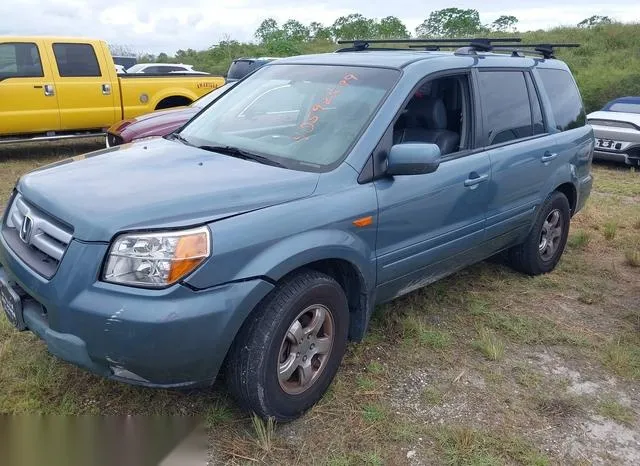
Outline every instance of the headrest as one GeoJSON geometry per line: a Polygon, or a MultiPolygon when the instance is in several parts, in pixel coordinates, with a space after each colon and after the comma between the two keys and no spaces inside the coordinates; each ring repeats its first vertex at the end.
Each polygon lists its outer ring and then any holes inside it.
{"type": "Polygon", "coordinates": [[[443,101],[438,98],[424,98],[416,98],[409,104],[407,114],[408,122],[408,126],[413,127],[420,127],[424,129],[435,130],[440,130],[447,129],[447,115],[446,108],[443,101]]]}

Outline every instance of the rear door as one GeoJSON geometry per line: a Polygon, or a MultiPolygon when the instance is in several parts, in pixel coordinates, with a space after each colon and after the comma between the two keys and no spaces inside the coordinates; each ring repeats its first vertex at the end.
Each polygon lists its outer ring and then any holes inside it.
{"type": "Polygon", "coordinates": [[[0,43],[0,134],[39,133],[58,130],[60,126],[60,119],[57,96],[55,90],[50,67],[40,43],[33,41],[0,43]]]}
{"type": "Polygon", "coordinates": [[[491,161],[492,170],[486,226],[488,249],[499,250],[515,242],[525,234],[534,218],[535,208],[541,203],[546,182],[557,161],[546,150],[550,138],[546,132],[538,93],[528,70],[482,69],[477,74],[478,86],[483,112],[483,140],[491,161]]]}
{"type": "Polygon", "coordinates": [[[112,89],[111,76],[101,49],[96,49],[92,43],[72,42],[56,42],[51,45],[48,51],[54,70],[54,76],[60,111],[61,129],[66,130],[89,129],[100,129],[108,127],[116,120],[120,113],[120,107],[115,98],[116,91],[112,89]]]}

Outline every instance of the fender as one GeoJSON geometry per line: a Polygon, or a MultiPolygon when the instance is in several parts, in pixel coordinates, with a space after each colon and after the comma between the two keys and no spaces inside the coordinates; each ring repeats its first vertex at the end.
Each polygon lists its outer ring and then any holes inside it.
{"type": "Polygon", "coordinates": [[[170,97],[182,97],[191,100],[192,102],[200,96],[188,89],[182,88],[170,88],[168,89],[163,89],[161,93],[154,94],[152,104],[151,102],[150,108],[155,109],[159,103],[164,99],[170,97]]]}

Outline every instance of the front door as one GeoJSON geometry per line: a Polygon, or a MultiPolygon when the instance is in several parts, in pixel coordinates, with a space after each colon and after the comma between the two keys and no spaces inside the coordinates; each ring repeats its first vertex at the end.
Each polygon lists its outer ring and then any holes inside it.
{"type": "Polygon", "coordinates": [[[375,181],[379,207],[377,246],[377,298],[380,303],[423,286],[481,258],[481,247],[485,233],[485,218],[491,183],[491,169],[488,153],[473,150],[474,112],[470,97],[469,78],[467,73],[429,81],[418,89],[394,125],[394,140],[396,144],[415,142],[436,143],[441,149],[441,163],[437,170],[431,174],[387,177],[375,181]]]}
{"type": "Polygon", "coordinates": [[[108,127],[116,121],[120,110],[119,105],[115,98],[116,91],[111,88],[111,71],[104,69],[105,60],[98,60],[101,50],[95,50],[93,45],[85,43],[76,43],[61,42],[52,44],[52,48],[48,51],[53,65],[60,110],[61,130],[94,129],[99,129],[108,127]]]}
{"type": "Polygon", "coordinates": [[[38,44],[33,42],[5,42],[0,44],[0,135],[8,135],[26,133],[43,133],[47,131],[57,131],[60,127],[60,118],[57,98],[51,77],[51,71],[47,65],[47,61],[42,59],[43,54],[38,44]]]}

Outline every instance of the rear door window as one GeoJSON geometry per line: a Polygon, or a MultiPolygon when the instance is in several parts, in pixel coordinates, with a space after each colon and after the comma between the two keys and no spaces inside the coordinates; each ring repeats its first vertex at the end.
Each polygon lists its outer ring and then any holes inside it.
{"type": "Polygon", "coordinates": [[[63,43],[53,44],[53,50],[60,77],[101,77],[101,72],[93,46],[89,44],[63,43]]]}
{"type": "Polygon", "coordinates": [[[0,79],[16,77],[43,77],[43,71],[40,56],[37,45],[33,43],[4,43],[0,45],[0,79]]]}
{"type": "Polygon", "coordinates": [[[556,125],[556,129],[564,131],[584,126],[586,121],[586,117],[580,94],[574,81],[570,73],[564,70],[554,69],[537,69],[541,78],[544,90],[549,98],[556,125]]]}
{"type": "Polygon", "coordinates": [[[485,145],[500,144],[532,136],[533,132],[531,107],[524,74],[522,71],[483,71],[479,72],[479,91],[483,108],[485,145]]]}

